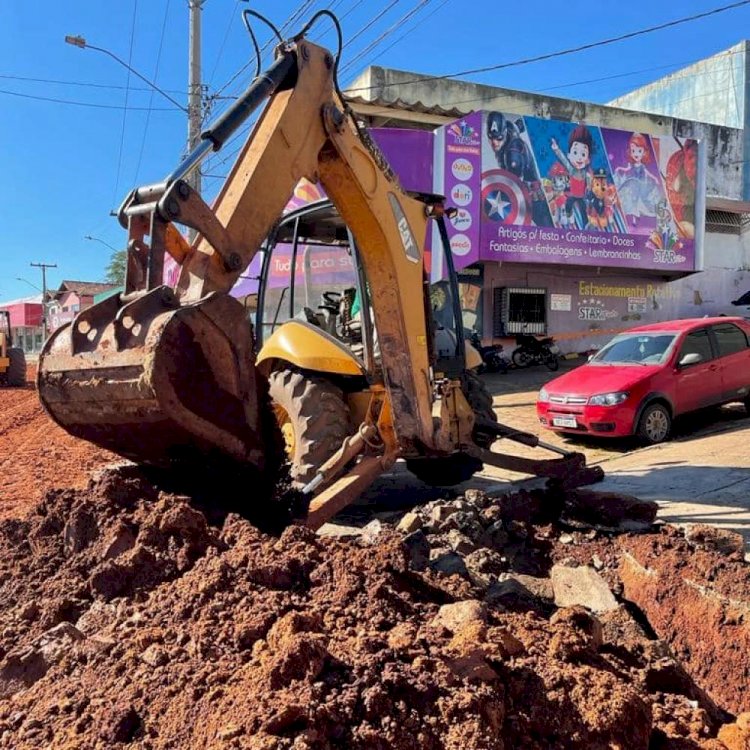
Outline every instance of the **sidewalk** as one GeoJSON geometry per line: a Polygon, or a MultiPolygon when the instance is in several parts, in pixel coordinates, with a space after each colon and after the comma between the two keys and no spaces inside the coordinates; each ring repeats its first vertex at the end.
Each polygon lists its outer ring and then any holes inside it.
{"type": "MultiPolygon", "coordinates": [[[[501,422],[537,435],[543,440],[568,450],[585,453],[588,464],[600,464],[605,472],[605,480],[593,488],[624,493],[657,501],[660,506],[660,517],[673,524],[708,523],[742,533],[750,544],[750,450],[750,418],[740,404],[705,412],[677,423],[674,440],[658,446],[644,447],[632,440],[572,439],[540,427],[534,406],[539,388],[560,374],[582,364],[586,360],[561,361],[560,371],[553,372],[541,367],[482,376],[492,394],[495,409],[501,422]]],[[[379,479],[357,504],[344,512],[350,520],[371,518],[372,512],[401,509],[449,494],[456,494],[472,487],[495,493],[506,491],[529,480],[527,475],[486,467],[467,483],[451,489],[431,488],[418,481],[400,464],[379,479]]],[[[532,449],[507,440],[494,443],[494,451],[537,458],[554,457],[543,449],[532,449]]]]}

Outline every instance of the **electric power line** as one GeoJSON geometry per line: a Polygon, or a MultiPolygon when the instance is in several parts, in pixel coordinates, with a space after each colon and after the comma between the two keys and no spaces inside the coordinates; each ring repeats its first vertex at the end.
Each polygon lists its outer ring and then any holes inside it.
{"type": "Polygon", "coordinates": [[[114,204],[116,200],[119,187],[119,182],[121,169],[125,135],[127,115],[127,109],[129,93],[132,56],[135,37],[135,30],[137,15],[138,0],[134,0],[128,60],[127,66],[128,70],[126,82],[125,101],[125,108],[123,111],[123,117],[118,154],[115,187],[113,193],[112,203],[114,204]]]}
{"type": "MultiPolygon", "coordinates": [[[[113,84],[103,84],[92,82],[74,81],[40,78],[7,74],[0,74],[0,79],[14,80],[49,84],[108,89],[117,90],[125,90],[126,86],[120,86],[113,84]]],[[[153,88],[131,86],[129,91],[153,92],[153,88]]],[[[187,96],[187,92],[173,89],[163,89],[168,92],[187,96]]]]}
{"type": "Polygon", "coordinates": [[[397,85],[401,86],[416,83],[462,77],[470,75],[515,67],[548,60],[600,47],[691,22],[741,7],[750,5],[750,0],[739,0],[739,1],[707,11],[613,37],[554,52],[544,54],[509,62],[446,74],[425,76],[421,76],[399,82],[378,84],[365,87],[358,87],[355,91],[365,91],[377,88],[385,88],[397,85]]]}
{"type": "Polygon", "coordinates": [[[239,4],[242,0],[236,0],[233,8],[229,16],[229,21],[226,27],[224,35],[217,54],[207,85],[210,86],[223,53],[239,4]]]}
{"type": "Polygon", "coordinates": [[[400,27],[428,4],[432,0],[421,0],[414,7],[400,18],[378,37],[353,57],[343,68],[342,73],[349,69],[360,59],[376,48],[383,41],[400,27]]]}
{"type": "MultiPolygon", "coordinates": [[[[419,22],[413,25],[406,31],[389,45],[379,52],[378,54],[371,58],[371,62],[373,62],[379,58],[394,46],[415,30],[421,22],[420,20],[419,22]]],[[[448,0],[443,0],[433,11],[433,16],[435,16],[440,9],[447,4],[448,0]]]]}
{"type": "Polygon", "coordinates": [[[394,6],[401,0],[392,0],[387,6],[356,32],[354,34],[344,45],[344,49],[349,46],[368,29],[370,28],[394,6]]]}
{"type": "Polygon", "coordinates": [[[176,112],[182,112],[176,107],[144,107],[100,104],[91,102],[83,102],[79,101],[33,95],[1,89],[0,94],[40,101],[69,105],[103,109],[135,111],[153,111],[176,112]]]}
{"type": "MultiPolygon", "coordinates": [[[[149,100],[149,106],[147,114],[137,163],[135,172],[134,183],[137,183],[148,131],[149,127],[152,104],[155,91],[152,88],[149,100]]],[[[158,75],[166,28],[170,4],[170,0],[166,0],[164,15],[161,32],[159,45],[153,78],[154,82],[158,79],[158,75]]]]}

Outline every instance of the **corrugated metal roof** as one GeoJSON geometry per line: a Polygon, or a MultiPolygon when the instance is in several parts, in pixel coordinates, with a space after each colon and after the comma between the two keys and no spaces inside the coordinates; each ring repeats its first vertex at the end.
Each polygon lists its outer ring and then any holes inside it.
{"type": "Polygon", "coordinates": [[[353,105],[367,105],[397,110],[403,110],[425,114],[429,114],[456,118],[464,116],[472,111],[471,109],[460,109],[455,107],[448,109],[442,107],[438,105],[428,106],[419,101],[415,102],[407,102],[402,99],[391,100],[387,100],[380,97],[374,99],[370,99],[360,96],[351,96],[345,95],[346,101],[353,105]]]}

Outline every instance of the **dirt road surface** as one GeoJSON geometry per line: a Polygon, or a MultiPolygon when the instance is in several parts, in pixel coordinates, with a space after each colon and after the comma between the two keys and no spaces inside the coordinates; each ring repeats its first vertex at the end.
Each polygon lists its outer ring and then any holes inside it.
{"type": "Polygon", "coordinates": [[[59,487],[81,488],[86,487],[91,469],[118,460],[114,455],[71,437],[49,419],[43,412],[35,388],[30,386],[21,389],[11,388],[0,389],[0,520],[11,517],[21,517],[38,502],[45,491],[59,487]]]}
{"type": "MultiPolygon", "coordinates": [[[[475,481],[505,495],[429,489],[401,471],[380,481],[358,510],[369,525],[348,538],[330,539],[294,525],[277,538],[230,511],[231,499],[216,491],[204,502],[165,491],[130,464],[90,474],[116,457],[68,437],[45,417],[31,388],[0,393],[0,748],[193,748],[407,750],[545,750],[562,747],[578,750],[735,750],[750,747],[750,628],[746,621],[750,575],[740,536],[705,528],[684,533],[672,527],[653,528],[656,504],[588,492],[509,492],[516,477],[483,475],[475,481]],[[390,500],[415,512],[374,518],[379,503],[390,500]]],[[[657,487],[649,478],[673,475],[677,495],[699,486],[709,471],[686,472],[684,464],[711,465],[727,486],[742,485],[742,464],[732,445],[741,445],[750,420],[731,410],[685,439],[661,448],[634,452],[626,445],[587,445],[590,459],[624,467],[607,481],[623,481],[637,469],[644,474],[638,493],[657,487]]],[[[518,373],[494,387],[500,419],[532,429],[537,373],[518,373]]],[[[716,515],[707,493],[693,502],[716,515]]]]}

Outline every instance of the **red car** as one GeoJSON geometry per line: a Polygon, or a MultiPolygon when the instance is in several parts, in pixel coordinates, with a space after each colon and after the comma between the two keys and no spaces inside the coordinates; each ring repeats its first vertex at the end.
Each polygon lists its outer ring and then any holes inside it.
{"type": "Polygon", "coordinates": [[[750,322],[741,318],[719,317],[669,321],[634,328],[615,337],[584,365],[551,381],[540,391],[537,402],[537,413],[542,426],[561,432],[612,437],[636,435],[647,443],[660,443],[668,438],[674,417],[699,409],[740,400],[750,412],[750,322]]]}

